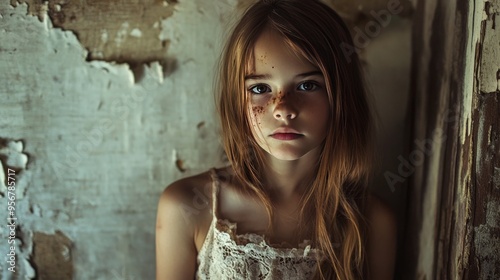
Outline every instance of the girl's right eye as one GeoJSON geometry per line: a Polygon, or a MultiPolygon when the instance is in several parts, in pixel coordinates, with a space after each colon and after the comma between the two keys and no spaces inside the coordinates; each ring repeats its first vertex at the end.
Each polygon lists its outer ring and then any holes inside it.
{"type": "Polygon", "coordinates": [[[253,86],[248,89],[252,94],[261,94],[266,93],[271,91],[267,85],[262,84],[258,84],[253,86]]]}

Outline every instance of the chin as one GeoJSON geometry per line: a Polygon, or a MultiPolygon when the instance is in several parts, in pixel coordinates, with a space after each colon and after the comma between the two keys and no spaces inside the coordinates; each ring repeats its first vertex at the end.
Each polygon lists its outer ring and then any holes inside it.
{"type": "Polygon", "coordinates": [[[273,157],[278,160],[288,161],[292,161],[297,160],[301,158],[308,153],[296,151],[275,151],[273,152],[267,151],[269,155],[273,157]]]}
{"type": "Polygon", "coordinates": [[[296,147],[294,148],[291,147],[283,149],[267,150],[266,151],[269,155],[278,160],[288,161],[292,161],[301,159],[313,161],[317,161],[319,156],[319,152],[321,148],[319,145],[314,147],[302,147],[302,149],[296,147]]]}

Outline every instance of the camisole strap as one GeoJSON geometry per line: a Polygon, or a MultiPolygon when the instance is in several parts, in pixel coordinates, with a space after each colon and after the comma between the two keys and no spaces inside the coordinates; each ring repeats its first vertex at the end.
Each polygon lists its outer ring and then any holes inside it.
{"type": "Polygon", "coordinates": [[[212,180],[212,212],[214,220],[217,220],[217,196],[219,191],[220,183],[216,168],[212,168],[210,171],[211,176],[212,180]]]}

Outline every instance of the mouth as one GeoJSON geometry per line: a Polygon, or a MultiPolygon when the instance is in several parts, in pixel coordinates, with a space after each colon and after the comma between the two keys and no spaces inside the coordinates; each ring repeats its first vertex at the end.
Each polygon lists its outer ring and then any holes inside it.
{"type": "Polygon", "coordinates": [[[272,134],[271,137],[276,139],[279,140],[294,140],[303,136],[302,134],[292,133],[274,133],[276,134],[272,134]]]}

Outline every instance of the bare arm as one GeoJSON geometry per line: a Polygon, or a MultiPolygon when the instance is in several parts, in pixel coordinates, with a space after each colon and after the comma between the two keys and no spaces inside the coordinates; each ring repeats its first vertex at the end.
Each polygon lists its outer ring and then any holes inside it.
{"type": "Polygon", "coordinates": [[[397,233],[397,222],[392,210],[376,197],[371,197],[368,210],[368,216],[370,224],[369,230],[368,251],[368,256],[370,275],[370,280],[392,280],[394,276],[395,259],[396,255],[397,233]]]}
{"type": "Polygon", "coordinates": [[[181,182],[177,181],[164,190],[159,200],[158,207],[156,227],[156,280],[175,280],[194,279],[196,268],[196,260],[197,252],[194,241],[195,223],[192,219],[186,219],[182,213],[184,205],[188,198],[186,188],[181,182]]]}

